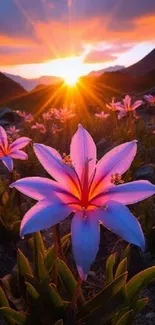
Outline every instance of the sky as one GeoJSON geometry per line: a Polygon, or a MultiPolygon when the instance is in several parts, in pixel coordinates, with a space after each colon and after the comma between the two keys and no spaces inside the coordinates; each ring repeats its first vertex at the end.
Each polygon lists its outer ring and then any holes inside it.
{"type": "Polygon", "coordinates": [[[67,76],[69,74],[86,74],[93,70],[99,70],[109,66],[120,65],[128,66],[139,60],[155,48],[155,0],[44,0],[6,0],[0,2],[0,71],[16,74],[28,78],[33,78],[45,75],[67,76]]]}

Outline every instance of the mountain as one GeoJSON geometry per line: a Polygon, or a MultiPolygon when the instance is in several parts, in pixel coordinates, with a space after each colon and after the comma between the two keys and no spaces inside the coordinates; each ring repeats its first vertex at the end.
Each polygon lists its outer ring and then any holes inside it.
{"type": "Polygon", "coordinates": [[[101,75],[106,72],[113,72],[121,70],[125,68],[124,66],[117,65],[115,66],[111,66],[107,68],[97,71],[93,71],[89,73],[89,76],[95,76],[97,77],[101,75]]]}
{"type": "Polygon", "coordinates": [[[2,73],[0,71],[0,102],[2,103],[3,101],[10,100],[17,97],[24,95],[27,93],[25,89],[19,84],[6,76],[2,73]]]}
{"type": "MultiPolygon", "coordinates": [[[[4,73],[5,75],[21,85],[22,86],[28,91],[30,91],[40,85],[51,85],[62,81],[62,78],[61,78],[54,76],[41,76],[40,78],[30,79],[24,78],[20,76],[7,73],[4,73]]],[[[105,72],[117,71],[123,69],[124,67],[125,66],[121,66],[117,65],[118,66],[109,67],[105,69],[98,71],[93,71],[88,75],[93,76],[98,76],[105,72]]]]}
{"type": "Polygon", "coordinates": [[[127,67],[129,68],[124,69],[124,72],[134,76],[140,76],[145,75],[155,69],[155,50],[154,48],[151,52],[142,59],[136,63],[131,66],[127,67]]]}
{"type": "Polygon", "coordinates": [[[58,77],[54,76],[43,76],[39,78],[31,79],[24,78],[20,76],[6,73],[4,73],[5,75],[13,80],[18,83],[28,91],[30,91],[36,87],[37,86],[41,84],[42,85],[47,85],[54,84],[61,81],[62,79],[58,77]]]}

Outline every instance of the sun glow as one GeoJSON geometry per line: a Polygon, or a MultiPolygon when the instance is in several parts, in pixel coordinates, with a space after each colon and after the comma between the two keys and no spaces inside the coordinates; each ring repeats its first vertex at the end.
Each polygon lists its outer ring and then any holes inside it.
{"type": "Polygon", "coordinates": [[[61,59],[57,59],[53,61],[49,61],[47,64],[48,74],[55,75],[61,77],[67,85],[74,86],[77,82],[80,77],[86,74],[87,74],[86,68],[83,62],[83,57],[79,56],[80,57],[74,56],[76,57],[69,57],[61,59]]]}
{"type": "Polygon", "coordinates": [[[79,77],[78,77],[74,75],[71,74],[65,77],[64,78],[65,83],[69,86],[75,86],[77,84],[79,77]]]}

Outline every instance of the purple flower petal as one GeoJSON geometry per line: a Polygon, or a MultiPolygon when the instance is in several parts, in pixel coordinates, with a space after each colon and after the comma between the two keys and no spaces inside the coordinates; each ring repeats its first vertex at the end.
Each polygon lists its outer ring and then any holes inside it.
{"type": "Polygon", "coordinates": [[[70,150],[70,154],[72,162],[79,177],[81,181],[83,181],[83,179],[85,168],[88,161],[89,164],[88,176],[90,180],[90,177],[94,171],[96,163],[96,147],[94,142],[92,138],[88,132],[80,125],[79,126],[77,131],[74,135],[71,142],[70,150]]]}
{"type": "Polygon", "coordinates": [[[59,184],[58,183],[47,178],[39,177],[25,177],[27,178],[20,179],[10,185],[11,188],[14,187],[22,193],[36,200],[41,200],[45,198],[52,199],[53,195],[57,194],[56,195],[63,200],[64,203],[70,202],[74,200],[75,203],[77,203],[77,199],[70,193],[59,184]]]}
{"type": "Polygon", "coordinates": [[[94,218],[94,214],[92,211],[87,212],[85,217],[83,211],[78,211],[73,218],[71,226],[72,240],[72,244],[73,252],[77,267],[80,276],[82,280],[85,280],[89,271],[90,267],[94,260],[97,254],[99,247],[100,235],[98,219],[94,218]]]}
{"type": "Polygon", "coordinates": [[[11,154],[15,149],[16,152],[16,150],[24,148],[24,147],[32,140],[27,137],[21,137],[19,138],[13,142],[10,146],[10,150],[11,154]]]}
{"type": "Polygon", "coordinates": [[[145,241],[143,233],[140,224],[136,218],[129,210],[127,207],[118,202],[112,201],[110,201],[106,203],[106,207],[95,212],[97,218],[102,222],[105,227],[109,229],[116,234],[121,237],[128,242],[134,244],[138,246],[143,250],[145,249],[145,241]]]}
{"type": "Polygon", "coordinates": [[[1,160],[6,167],[11,173],[13,169],[13,162],[12,158],[11,158],[8,156],[3,156],[3,158],[1,160]]]}
{"type": "Polygon", "coordinates": [[[10,157],[15,159],[26,160],[28,159],[28,155],[24,152],[20,150],[15,150],[17,151],[13,151],[13,152],[9,154],[10,157]]]}
{"type": "Polygon", "coordinates": [[[7,134],[5,130],[1,125],[0,128],[0,145],[1,145],[5,148],[7,148],[8,144],[7,134]]]}
{"type": "Polygon", "coordinates": [[[45,200],[40,201],[29,210],[25,215],[21,223],[20,233],[22,237],[25,235],[51,227],[65,219],[72,211],[72,209],[68,206],[64,204],[59,200],[53,196],[52,200],[51,201],[45,200]]]}
{"type": "Polygon", "coordinates": [[[110,200],[119,202],[126,205],[133,204],[143,200],[155,194],[155,185],[151,184],[149,181],[143,180],[139,180],[141,181],[136,181],[115,186],[113,186],[97,195],[92,202],[97,205],[102,205],[106,202],[110,200]]]}
{"type": "Polygon", "coordinates": [[[78,181],[77,176],[74,169],[70,166],[64,163],[59,153],[54,149],[48,146],[41,144],[36,144],[38,143],[34,144],[34,150],[37,157],[40,162],[48,173],[56,180],[66,187],[73,188],[74,185],[74,189],[75,191],[77,187],[75,185],[78,181]]]}
{"type": "Polygon", "coordinates": [[[131,164],[136,154],[137,148],[137,141],[135,140],[131,142],[127,142],[116,147],[107,153],[104,157],[100,159],[96,167],[96,172],[94,180],[94,185],[96,186],[103,181],[103,184],[100,184],[101,188],[106,186],[111,180],[111,176],[117,173],[121,175],[125,173],[127,171],[131,164]]]}

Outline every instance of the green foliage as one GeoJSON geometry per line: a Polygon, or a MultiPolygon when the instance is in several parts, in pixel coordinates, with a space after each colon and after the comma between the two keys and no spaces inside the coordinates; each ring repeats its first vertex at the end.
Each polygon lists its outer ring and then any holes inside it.
{"type": "MultiPolygon", "coordinates": [[[[140,291],[148,284],[155,279],[155,267],[150,268],[139,273],[127,281],[128,272],[127,271],[127,257],[118,261],[115,254],[110,255],[106,263],[106,275],[105,284],[102,290],[94,297],[86,301],[80,288],[77,301],[77,316],[72,306],[77,288],[77,281],[66,262],[59,258],[54,252],[54,245],[47,251],[43,242],[41,234],[39,232],[35,234],[30,242],[32,249],[32,262],[19,250],[17,258],[18,264],[18,268],[17,277],[15,276],[14,280],[9,283],[9,278],[2,280],[3,288],[0,289],[0,313],[9,325],[32,325],[36,322],[38,325],[51,324],[59,325],[64,323],[70,313],[75,316],[78,324],[85,323],[85,325],[109,325],[109,320],[111,325],[127,325],[131,324],[137,312],[140,312],[148,302],[147,298],[138,298],[140,291]],[[12,293],[17,291],[21,298],[20,303],[20,312],[16,303],[16,299],[10,295],[10,287],[13,283],[12,293]],[[14,307],[10,306],[10,301],[13,303],[14,307]],[[50,268],[50,261],[52,264],[52,268],[50,268]]],[[[64,249],[70,237],[70,234],[60,239],[64,249]]]]}
{"type": "Polygon", "coordinates": [[[104,283],[108,284],[112,282],[113,280],[113,270],[116,260],[116,254],[111,254],[107,260],[106,265],[106,275],[105,273],[106,282],[104,283]]]}

